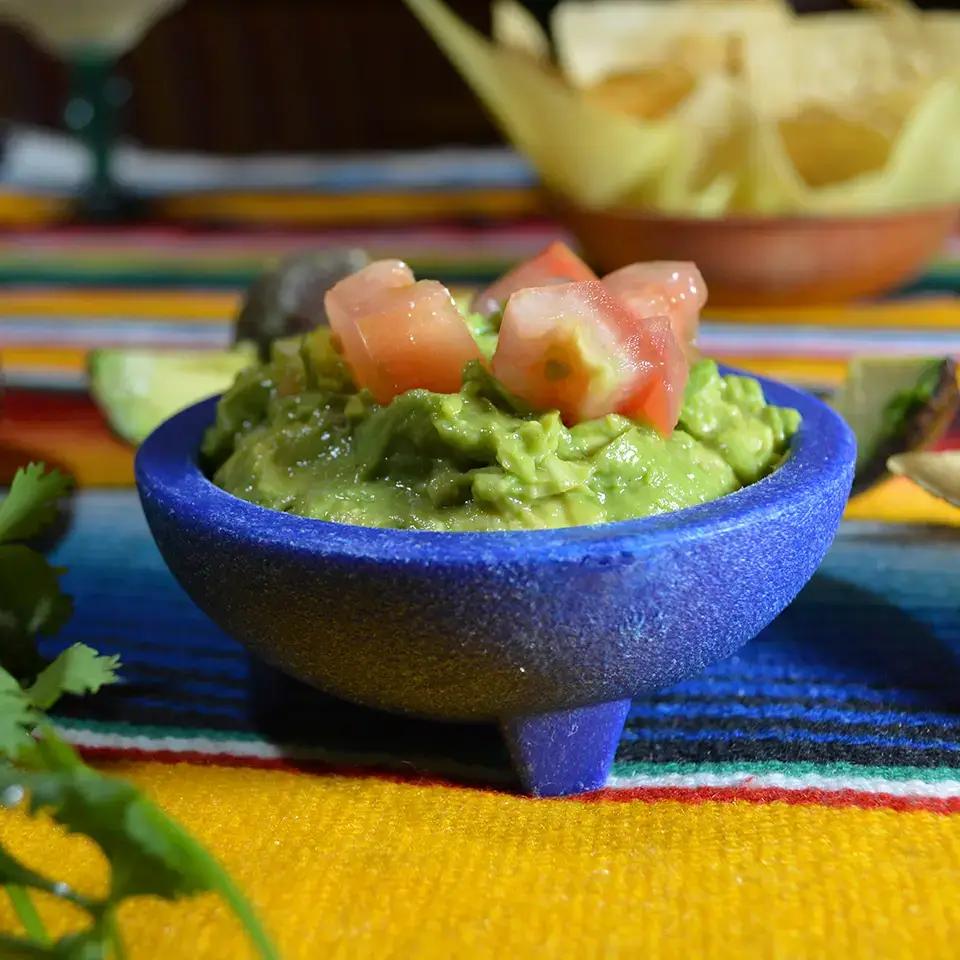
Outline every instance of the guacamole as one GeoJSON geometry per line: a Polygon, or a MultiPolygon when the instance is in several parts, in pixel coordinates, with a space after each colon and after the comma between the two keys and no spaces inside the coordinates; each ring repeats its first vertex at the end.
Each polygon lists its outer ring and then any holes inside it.
{"type": "MultiPolygon", "coordinates": [[[[215,483],[231,494],[262,506],[306,517],[357,525],[443,531],[482,531],[550,528],[624,520],[666,512],[716,499],[772,472],[782,460],[801,419],[796,411],[766,405],[760,385],[751,378],[720,375],[715,363],[706,359],[693,366],[679,424],[669,439],[623,416],[611,415],[567,428],[556,412],[535,413],[507,393],[478,361],[465,367],[461,392],[446,395],[415,389],[382,406],[354,385],[325,327],[299,341],[277,341],[269,361],[245,370],[218,404],[216,421],[206,434],[201,453],[215,483]]],[[[489,357],[496,345],[496,324],[472,316],[468,321],[482,352],[489,357]]]]}

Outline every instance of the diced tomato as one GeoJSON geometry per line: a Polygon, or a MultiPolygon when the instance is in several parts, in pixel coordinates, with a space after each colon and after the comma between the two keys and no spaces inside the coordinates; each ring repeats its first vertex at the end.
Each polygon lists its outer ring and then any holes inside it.
{"type": "MultiPolygon", "coordinates": [[[[363,310],[365,304],[386,289],[409,286],[415,284],[415,277],[411,269],[400,260],[386,259],[373,262],[336,283],[325,295],[325,307],[329,317],[332,309],[338,320],[347,315],[363,310]]],[[[331,320],[331,328],[337,333],[335,323],[331,320]]]]}
{"type": "Polygon", "coordinates": [[[580,258],[563,243],[558,241],[553,243],[539,254],[510,271],[475,297],[471,305],[471,311],[488,316],[503,308],[510,295],[522,289],[558,284],[596,280],[597,276],[580,258]]]}
{"type": "Polygon", "coordinates": [[[660,360],[654,375],[620,406],[618,412],[650,424],[665,436],[670,436],[679,419],[689,375],[690,364],[687,353],[678,341],[670,319],[666,315],[639,319],[640,327],[639,335],[644,339],[648,349],[656,354],[660,360]]]}
{"type": "Polygon", "coordinates": [[[590,281],[522,289],[510,297],[504,310],[498,344],[491,366],[493,374],[513,393],[540,411],[558,409],[566,423],[571,424],[619,411],[624,403],[640,396],[662,366],[662,359],[633,314],[598,281],[590,281]]]}
{"type": "Polygon", "coordinates": [[[352,302],[338,295],[338,287],[355,279],[351,276],[327,293],[326,308],[331,327],[339,340],[341,351],[357,385],[369,389],[379,403],[386,404],[397,395],[419,388],[445,393],[457,392],[461,387],[463,368],[469,361],[482,358],[480,352],[447,288],[437,281],[424,280],[413,284],[364,288],[362,298],[352,302]]]}
{"type": "Polygon", "coordinates": [[[707,289],[702,276],[695,264],[688,262],[656,261],[636,263],[608,274],[603,281],[610,291],[641,317],[666,316],[670,318],[677,338],[681,345],[696,343],[700,313],[707,300],[707,289]]]}

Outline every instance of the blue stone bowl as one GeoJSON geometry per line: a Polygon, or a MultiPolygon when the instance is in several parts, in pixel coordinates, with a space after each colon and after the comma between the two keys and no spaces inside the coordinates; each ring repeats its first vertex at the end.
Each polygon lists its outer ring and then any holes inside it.
{"type": "Polygon", "coordinates": [[[164,560],[187,593],[215,623],[273,668],[332,695],[377,708],[444,720],[498,721],[524,788],[535,795],[564,795],[599,788],[606,780],[631,698],[676,683],[740,648],[784,609],[813,575],[836,534],[852,484],[856,441],[844,421],[821,402],[780,384],[761,381],[768,402],[798,409],[804,421],[784,464],[773,475],[717,501],[655,517],[595,526],[531,532],[437,533],[360,527],[306,519],[250,504],[217,488],[197,466],[202,434],[214,418],[216,398],[197,404],[161,425],[139,449],[135,478],[148,523],[164,560]]]}

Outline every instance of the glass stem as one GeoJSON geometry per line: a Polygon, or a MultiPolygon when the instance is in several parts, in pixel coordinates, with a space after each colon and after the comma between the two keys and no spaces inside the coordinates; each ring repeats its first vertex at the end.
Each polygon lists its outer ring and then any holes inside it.
{"type": "Polygon", "coordinates": [[[117,58],[103,49],[85,48],[73,52],[69,64],[69,98],[65,113],[66,124],[78,137],[88,151],[91,161],[92,173],[85,192],[87,203],[95,208],[108,209],[115,201],[115,185],[112,173],[112,157],[118,130],[119,99],[117,95],[114,74],[117,58]]]}

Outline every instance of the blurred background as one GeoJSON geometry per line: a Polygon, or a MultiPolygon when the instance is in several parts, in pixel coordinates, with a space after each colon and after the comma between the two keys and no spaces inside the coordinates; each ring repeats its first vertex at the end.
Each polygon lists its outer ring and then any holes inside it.
{"type": "MultiPolygon", "coordinates": [[[[954,238],[960,189],[960,86],[952,72],[960,61],[960,20],[916,22],[916,9],[901,0],[863,0],[858,8],[795,0],[800,14],[842,10],[857,20],[819,21],[809,66],[802,50],[800,84],[779,70],[798,23],[774,0],[713,5],[740,9],[740,27],[702,26],[695,2],[650,3],[658,36],[634,63],[584,87],[567,69],[559,42],[550,64],[504,42],[500,29],[525,38],[556,28],[558,3],[460,0],[447,4],[484,66],[472,76],[438,32],[433,0],[0,0],[0,363],[5,383],[0,431],[0,481],[31,456],[59,463],[87,486],[129,486],[137,437],[124,428],[136,406],[138,423],[149,423],[197,399],[157,358],[178,352],[192,369],[231,351],[244,294],[267,267],[296,252],[361,247],[372,257],[402,257],[419,273],[458,288],[482,285],[561,238],[603,271],[640,259],[695,260],[712,290],[700,339],[704,352],[730,364],[828,394],[842,382],[854,354],[960,356],[960,248],[954,238]],[[761,94],[768,73],[784,97],[783,113],[768,116],[766,135],[780,122],[789,160],[757,171],[738,147],[757,132],[733,111],[737,82],[724,45],[742,27],[749,34],[757,14],[786,20],[751,33],[761,94]],[[579,109],[600,90],[603,121],[583,137],[579,109]],[[893,147],[907,138],[912,146],[905,163],[893,147]],[[696,184],[697,165],[719,176],[696,184]],[[562,111],[537,98],[548,88],[562,111]],[[672,172],[690,175],[679,191],[672,172]],[[662,130],[673,130],[665,157],[662,130]]],[[[190,389],[204,396],[223,388],[234,368],[212,362],[190,389]]],[[[620,34],[619,10],[581,54],[602,60],[620,34]]],[[[624,2],[622,16],[636,19],[643,2],[624,2]]],[[[956,4],[923,4],[923,10],[951,10],[956,4]]]]}
{"type": "MultiPolygon", "coordinates": [[[[502,139],[463,81],[403,4],[394,0],[191,0],[162,19],[119,62],[118,73],[133,85],[124,120],[125,130],[143,145],[154,148],[240,154],[260,152],[313,152],[421,148],[449,144],[486,146],[502,139]]],[[[69,80],[65,65],[12,27],[0,24],[0,118],[60,129],[69,80]]],[[[449,6],[468,22],[489,33],[490,5],[484,0],[451,0],[449,6]]],[[[796,11],[811,12],[847,8],[827,0],[792,0],[796,11]]],[[[557,0],[532,0],[524,5],[545,24],[557,0]]],[[[922,9],[954,9],[958,3],[919,2],[922,9]]]]}

